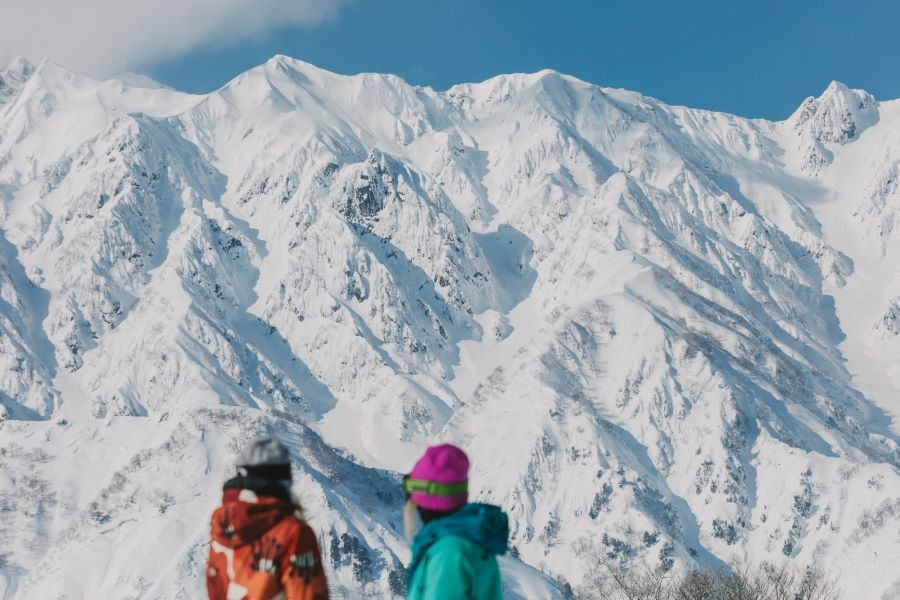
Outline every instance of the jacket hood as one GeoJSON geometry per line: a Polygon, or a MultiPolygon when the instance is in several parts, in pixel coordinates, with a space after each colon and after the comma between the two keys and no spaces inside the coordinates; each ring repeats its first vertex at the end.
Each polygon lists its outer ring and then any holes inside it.
{"type": "Polygon", "coordinates": [[[227,483],[223,492],[222,505],[214,511],[211,524],[211,533],[212,539],[223,546],[232,548],[253,542],[286,518],[294,514],[297,509],[290,500],[289,492],[282,487],[272,488],[266,487],[262,489],[251,482],[238,478],[227,483]]]}
{"type": "Polygon", "coordinates": [[[440,539],[446,536],[456,536],[469,540],[493,555],[502,555],[506,553],[509,532],[507,515],[497,506],[485,504],[469,503],[450,515],[432,521],[424,525],[413,540],[412,557],[408,572],[410,582],[417,566],[428,549],[440,539]]]}

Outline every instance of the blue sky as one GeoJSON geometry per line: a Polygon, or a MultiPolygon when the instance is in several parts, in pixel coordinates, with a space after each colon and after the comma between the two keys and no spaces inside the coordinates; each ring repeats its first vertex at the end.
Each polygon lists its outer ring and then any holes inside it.
{"type": "Polygon", "coordinates": [[[900,1],[866,1],[806,0],[580,0],[356,0],[342,6],[336,15],[317,25],[281,27],[232,44],[226,39],[140,70],[177,89],[206,92],[215,89],[239,73],[280,52],[344,74],[368,71],[397,73],[412,83],[444,89],[455,83],[482,80],[497,74],[553,68],[601,85],[634,89],[671,103],[720,110],[753,117],[784,118],[808,95],[818,95],[833,78],[868,90],[883,100],[900,97],[900,1]]]}

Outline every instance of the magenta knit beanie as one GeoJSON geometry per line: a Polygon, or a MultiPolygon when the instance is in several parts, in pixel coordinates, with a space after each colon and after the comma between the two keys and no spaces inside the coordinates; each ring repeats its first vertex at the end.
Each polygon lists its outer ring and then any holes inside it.
{"type": "Polygon", "coordinates": [[[437,446],[429,447],[423,456],[418,460],[405,482],[405,488],[411,499],[417,506],[430,510],[443,511],[454,510],[466,504],[468,499],[468,480],[469,460],[464,451],[450,443],[437,446]]]}

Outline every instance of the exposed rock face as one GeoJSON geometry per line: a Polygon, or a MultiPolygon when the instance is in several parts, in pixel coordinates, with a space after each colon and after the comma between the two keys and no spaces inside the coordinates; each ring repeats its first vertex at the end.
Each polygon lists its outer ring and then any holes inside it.
{"type": "Polygon", "coordinates": [[[800,148],[802,159],[801,168],[811,174],[816,174],[826,165],[833,161],[835,147],[847,144],[858,138],[863,131],[878,121],[878,104],[872,95],[862,90],[851,90],[841,83],[833,81],[819,98],[808,97],[789,120],[800,137],[800,148]]]}
{"type": "Polygon", "coordinates": [[[22,58],[14,59],[5,69],[0,70],[0,106],[1,106],[17,95],[20,90],[35,71],[35,66],[22,58]]]}

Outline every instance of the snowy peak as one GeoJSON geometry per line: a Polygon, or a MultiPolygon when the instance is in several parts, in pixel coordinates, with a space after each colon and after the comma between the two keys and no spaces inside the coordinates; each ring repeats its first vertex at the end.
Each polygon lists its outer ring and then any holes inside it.
{"type": "Polygon", "coordinates": [[[795,129],[811,136],[817,141],[827,144],[846,144],[856,139],[863,130],[878,121],[878,105],[874,97],[864,90],[854,90],[839,82],[833,81],[819,98],[808,97],[790,119],[795,129]]]}
{"type": "Polygon", "coordinates": [[[277,89],[287,97],[293,97],[300,91],[310,92],[314,89],[319,90],[319,96],[328,96],[331,101],[338,101],[343,94],[347,99],[340,104],[346,104],[348,99],[352,104],[358,104],[364,95],[375,95],[370,104],[376,107],[376,101],[384,99],[383,94],[390,91],[408,100],[415,101],[418,90],[394,74],[362,73],[354,75],[342,75],[325,70],[307,62],[282,55],[275,55],[265,63],[242,74],[227,84],[225,89],[246,78],[255,78],[277,89]]]}
{"type": "Polygon", "coordinates": [[[57,164],[71,158],[69,154],[116,121],[132,113],[141,113],[153,117],[164,117],[181,113],[198,102],[202,97],[174,91],[161,86],[153,86],[145,79],[135,85],[130,77],[100,81],[79,75],[45,59],[36,67],[25,66],[9,78],[15,91],[0,110],[0,162],[6,157],[13,161],[11,171],[19,182],[34,180],[48,170],[56,170],[57,164]],[[66,131],[66,135],[59,135],[60,130],[66,131]],[[23,81],[22,73],[29,74],[23,81]]]}
{"type": "Polygon", "coordinates": [[[35,67],[29,60],[21,56],[17,56],[12,59],[2,71],[3,73],[22,72],[33,71],[35,67]]]}
{"type": "Polygon", "coordinates": [[[791,127],[798,135],[803,153],[802,169],[814,173],[833,161],[833,147],[847,144],[857,139],[864,130],[877,122],[879,117],[879,107],[874,97],[866,91],[851,89],[839,82],[833,81],[819,98],[808,97],[788,120],[791,127]]]}
{"type": "Polygon", "coordinates": [[[397,76],[377,74],[340,75],[328,72],[301,61],[278,55],[265,63],[240,75],[209,96],[197,116],[200,120],[219,119],[223,115],[231,115],[231,124],[241,121],[256,110],[267,115],[254,123],[254,133],[261,136],[265,130],[279,138],[287,134],[300,137],[321,136],[328,139],[328,143],[354,142],[360,137],[368,147],[356,149],[364,156],[373,145],[386,143],[398,147],[408,145],[436,122],[444,118],[442,109],[434,104],[442,104],[433,91],[411,86],[397,76]]]}
{"type": "Polygon", "coordinates": [[[9,99],[16,95],[21,89],[34,72],[36,68],[32,63],[21,57],[17,57],[11,61],[7,67],[0,71],[0,106],[7,103],[9,99]]]}
{"type": "Polygon", "coordinates": [[[571,101],[558,103],[560,98],[569,96],[573,87],[589,85],[573,77],[548,69],[532,73],[520,73],[496,76],[481,83],[455,85],[442,94],[452,104],[476,117],[493,114],[523,106],[537,106],[554,115],[561,109],[572,108],[571,101]]]}
{"type": "Polygon", "coordinates": [[[302,82],[304,77],[309,81],[336,80],[350,78],[351,76],[337,74],[320,68],[315,65],[299,59],[280,54],[276,54],[263,64],[257,68],[271,74],[275,74],[279,73],[291,76],[302,82]]]}

